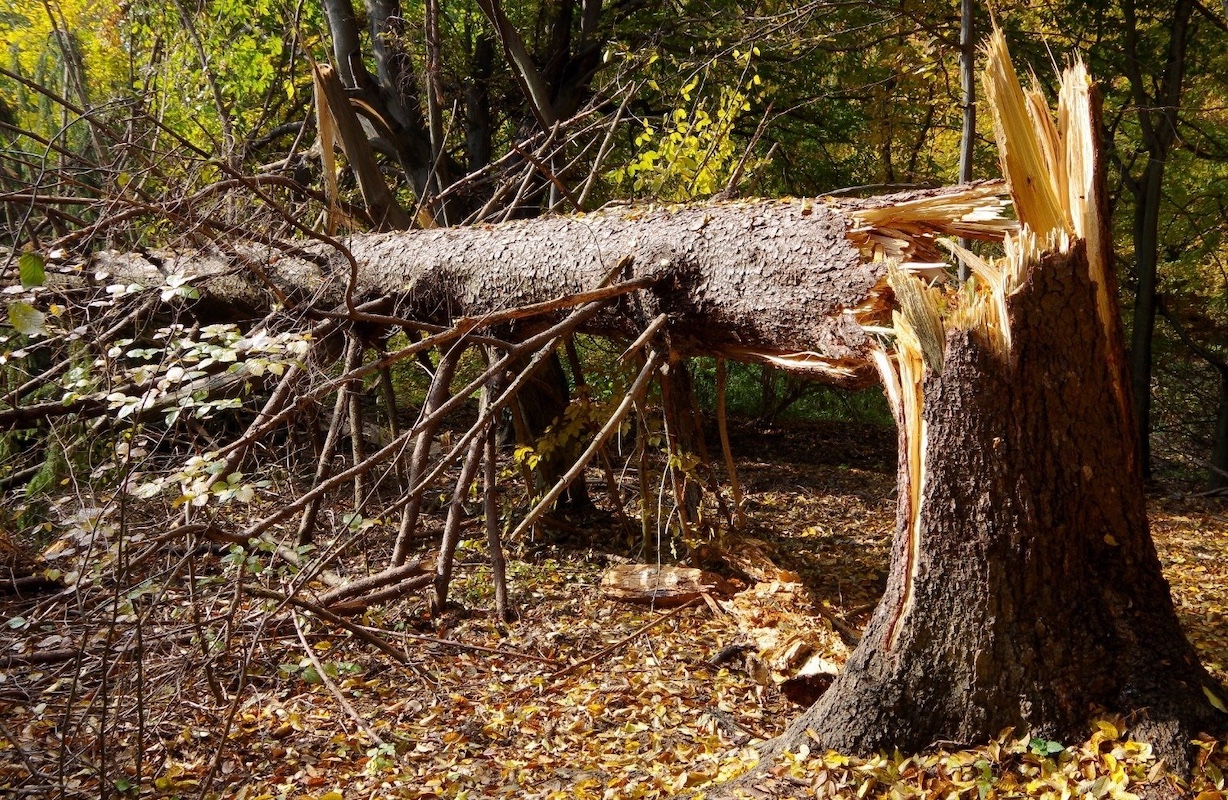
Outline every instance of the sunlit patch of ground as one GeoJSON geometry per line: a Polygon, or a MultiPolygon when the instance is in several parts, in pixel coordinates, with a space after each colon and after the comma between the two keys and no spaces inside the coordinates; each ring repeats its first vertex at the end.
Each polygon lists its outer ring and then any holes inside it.
{"type": "Polygon", "coordinates": [[[1228,502],[1221,499],[1183,498],[1158,493],[1149,501],[1149,514],[1153,534],[1182,624],[1199,652],[1204,665],[1221,683],[1228,684],[1228,502]]]}

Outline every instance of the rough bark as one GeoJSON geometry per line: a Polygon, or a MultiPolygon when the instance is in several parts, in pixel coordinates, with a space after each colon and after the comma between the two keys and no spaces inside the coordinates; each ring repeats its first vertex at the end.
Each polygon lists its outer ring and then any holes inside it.
{"type": "Polygon", "coordinates": [[[1228,715],[1216,710],[1226,691],[1204,670],[1182,632],[1148,527],[1131,409],[1104,208],[1103,164],[1097,146],[1097,101],[1081,64],[1064,74],[1056,125],[1038,93],[1022,92],[999,32],[994,35],[986,77],[1002,158],[1023,231],[1007,242],[1006,259],[988,263],[965,251],[960,254],[986,286],[954,301],[894,273],[890,281],[902,309],[895,319],[896,355],[880,359],[900,430],[900,485],[896,532],[887,587],[861,641],[830,690],[777,741],[777,749],[807,744],[863,753],[893,747],[914,751],[936,742],[981,742],[1007,728],[1058,739],[1083,738],[1089,718],[1100,708],[1129,718],[1133,738],[1149,742],[1171,770],[1188,771],[1191,737],[1228,728],[1228,715]]]}
{"type": "Polygon", "coordinates": [[[392,295],[397,315],[431,322],[473,317],[595,288],[620,264],[618,280],[649,275],[655,284],[590,322],[589,331],[633,339],[657,314],[668,314],[672,346],[681,354],[722,354],[740,360],[764,360],[850,387],[866,386],[875,379],[869,356],[875,339],[861,325],[889,321],[889,292],[885,289],[884,262],[870,259],[885,253],[923,266],[938,259],[935,235],[998,237],[1014,223],[982,217],[1000,207],[1001,184],[991,183],[853,202],[799,200],[740,202],[681,208],[621,207],[594,214],[510,222],[502,225],[362,235],[344,240],[354,264],[336,247],[314,243],[293,254],[244,245],[236,255],[199,253],[96,254],[87,263],[66,269],[76,281],[101,270],[106,280],[160,285],[168,274],[186,273],[205,294],[195,311],[202,316],[253,316],[269,309],[274,299],[252,265],[293,304],[340,307],[354,266],[354,301],[392,295]]]}
{"type": "Polygon", "coordinates": [[[1210,706],[1203,687],[1223,696],[1181,631],[1148,529],[1140,473],[1129,469],[1131,441],[1107,369],[1088,369],[1110,361],[1095,313],[1095,294],[1080,246],[1069,256],[1049,256],[1009,303],[1011,317],[1022,322],[1013,330],[1014,363],[1003,363],[979,337],[965,330],[949,333],[942,373],[929,372],[924,382],[924,477],[920,503],[920,536],[912,538],[908,493],[902,490],[891,569],[885,594],[845,670],[822,699],[794,723],[778,745],[798,745],[814,734],[821,746],[862,753],[893,747],[915,751],[940,741],[973,743],[1009,727],[1066,741],[1083,738],[1089,717],[1097,707],[1138,716],[1134,737],[1151,741],[1172,768],[1188,766],[1188,741],[1196,731],[1222,728],[1226,721],[1210,706]]]}
{"type": "MultiPolygon", "coordinates": [[[[814,373],[832,383],[855,386],[870,382],[875,366],[888,380],[900,424],[899,518],[887,591],[845,672],[779,743],[784,746],[811,740],[844,750],[917,749],[938,740],[976,742],[1009,726],[1061,738],[1076,735],[1096,706],[1132,715],[1135,736],[1148,740],[1178,769],[1193,731],[1225,727],[1208,697],[1222,697],[1183,636],[1148,532],[1134,439],[1104,221],[1093,125],[1074,131],[1071,112],[1049,120],[1035,95],[1024,96],[1011,67],[997,73],[1013,90],[988,96],[1017,105],[1011,128],[997,131],[1019,218],[1029,227],[1011,241],[1015,254],[1053,247],[1045,257],[1019,256],[1000,269],[961,252],[980,280],[944,296],[885,264],[936,261],[934,234],[997,237],[1013,226],[984,216],[996,209],[998,186],[968,187],[843,204],[800,200],[709,205],[697,208],[622,207],[594,215],[539,219],[499,226],[360,236],[346,240],[348,251],[316,243],[294,253],[239,247],[241,258],[193,253],[94,257],[74,280],[102,269],[114,280],[160,285],[167,274],[189,273],[207,294],[194,313],[245,303],[251,311],[269,308],[271,297],[318,308],[387,297],[386,315],[349,313],[355,321],[384,325],[474,318],[586,291],[611,281],[642,288],[606,306],[589,301],[589,330],[631,338],[662,321],[675,352],[757,359],[814,373]],[[895,333],[895,363],[879,337],[895,333]]],[[[453,344],[435,380],[416,444],[409,484],[426,472],[432,433],[448,403],[459,404],[474,386],[445,398],[461,344],[453,344]]],[[[568,474],[578,474],[639,400],[665,354],[653,350],[617,410],[568,474]]],[[[256,536],[354,475],[356,464],[243,531],[256,536]]],[[[392,564],[405,563],[422,488],[410,493],[392,564]]],[[[524,533],[567,486],[565,475],[512,533],[524,533]]],[[[393,442],[371,458],[388,458],[401,443],[393,442]]],[[[1089,115],[1085,84],[1078,109],[1089,115]]],[[[541,336],[571,334],[569,326],[541,336]]]]}

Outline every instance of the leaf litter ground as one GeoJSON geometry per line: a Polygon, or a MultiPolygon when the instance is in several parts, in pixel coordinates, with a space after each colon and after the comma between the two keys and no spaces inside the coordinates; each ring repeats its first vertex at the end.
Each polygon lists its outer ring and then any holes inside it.
{"type": "MultiPolygon", "coordinates": [[[[709,796],[757,763],[753,744],[775,735],[801,710],[743,659],[716,657],[743,637],[733,620],[701,604],[668,611],[602,601],[596,588],[604,567],[631,556],[621,532],[593,526],[591,534],[563,544],[521,544],[512,555],[511,584],[521,616],[513,625],[492,621],[488,571],[479,542],[466,543],[453,593],[457,607],[432,620],[417,599],[386,606],[353,621],[406,653],[402,664],[345,630],[244,594],[218,592],[215,606],[199,609],[187,595],[188,580],[142,583],[143,590],[112,602],[109,625],[75,625],[72,612],[25,627],[11,621],[31,615],[31,602],[7,601],[2,656],[76,649],[111,653],[105,664],[92,656],[0,668],[0,795],[17,797],[165,796],[350,800],[354,798],[616,798],[709,796]],[[195,618],[158,630],[151,608],[196,607],[195,618]]],[[[864,624],[884,584],[887,545],[895,514],[894,432],[875,428],[794,424],[785,430],[743,429],[735,441],[753,534],[771,544],[780,566],[800,573],[821,619],[854,631],[864,624]]],[[[1166,777],[1146,747],[1129,741],[1127,721],[1106,717],[1093,723],[1083,743],[1020,739],[1010,732],[977,748],[863,760],[802,749],[764,778],[778,795],[855,797],[1127,797],[1166,777]]],[[[1200,498],[1168,488],[1151,499],[1153,530],[1183,623],[1212,674],[1228,683],[1228,512],[1222,500],[1200,498]]],[[[1224,797],[1228,744],[1202,740],[1194,781],[1180,788],[1200,800],[1224,797]]],[[[841,664],[848,648],[836,646],[824,657],[841,664]]]]}

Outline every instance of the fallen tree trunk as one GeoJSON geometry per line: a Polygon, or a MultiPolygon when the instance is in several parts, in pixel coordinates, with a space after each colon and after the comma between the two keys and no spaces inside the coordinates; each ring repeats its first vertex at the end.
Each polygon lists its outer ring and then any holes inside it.
{"type": "MultiPolygon", "coordinates": [[[[273,298],[302,306],[347,308],[337,315],[381,327],[500,318],[533,331],[557,321],[568,295],[592,291],[613,279],[622,287],[574,313],[588,330],[631,339],[663,319],[661,350],[766,361],[846,386],[862,386],[881,375],[899,424],[900,484],[897,528],[886,593],[843,674],[777,744],[784,748],[811,742],[857,752],[984,740],[1009,727],[1049,736],[1073,736],[1098,707],[1125,714],[1171,766],[1183,767],[1192,733],[1225,728],[1227,695],[1203,669],[1181,631],[1147,526],[1139,466],[1133,455],[1130,411],[1089,85],[1084,72],[1068,75],[1058,124],[1036,94],[1023,95],[999,41],[991,67],[991,99],[1000,112],[999,142],[1022,230],[1001,216],[1000,184],[965,187],[851,203],[765,201],[686,208],[617,208],[595,215],[535,220],[505,226],[351,237],[345,250],[319,243],[293,253],[240,248],[239,257],[184,254],[97,256],[80,269],[153,286],[169,274],[192,275],[214,307],[268,308],[273,298]],[[1005,259],[992,263],[962,251],[978,280],[960,292],[945,292],[916,278],[942,271],[936,236],[1007,237],[1005,259]],[[356,312],[356,303],[387,297],[390,312],[356,312]],[[532,316],[507,312],[542,302],[532,316]]],[[[306,494],[248,529],[259,534],[312,498],[306,494]]],[[[458,404],[478,386],[473,384],[446,402],[458,404]]],[[[555,344],[525,351],[544,358],[555,344]]],[[[359,464],[329,480],[348,480],[359,464]]],[[[370,458],[390,457],[393,444],[370,458]]]]}
{"type": "Polygon", "coordinates": [[[632,339],[658,314],[668,314],[671,348],[684,355],[724,355],[734,359],[763,361],[812,374],[838,386],[862,387],[875,381],[871,356],[877,327],[890,322],[890,299],[884,276],[887,257],[934,276],[943,270],[936,236],[946,235],[998,240],[1015,225],[1003,216],[1002,183],[988,182],[969,186],[913,192],[860,201],[793,200],[738,202],[674,208],[627,206],[581,216],[538,219],[499,225],[354,236],[335,246],[315,243],[294,253],[245,246],[228,255],[195,252],[103,253],[60,271],[75,276],[101,276],[102,281],[158,286],[170,275],[186,275],[203,294],[197,314],[206,317],[265,313],[277,300],[326,308],[343,306],[352,279],[352,302],[391,296],[394,310],[385,316],[353,315],[359,321],[390,322],[400,319],[439,323],[486,315],[591,290],[608,279],[651,278],[653,285],[586,324],[587,331],[632,339]]]}

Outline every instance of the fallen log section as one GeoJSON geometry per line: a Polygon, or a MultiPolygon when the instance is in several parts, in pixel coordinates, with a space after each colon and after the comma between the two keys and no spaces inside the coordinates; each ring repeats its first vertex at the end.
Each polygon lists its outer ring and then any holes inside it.
{"type": "Polygon", "coordinates": [[[999,241],[1016,226],[1005,214],[1004,183],[985,182],[968,186],[905,193],[859,201],[802,199],[719,203],[695,207],[617,206],[591,214],[482,226],[353,236],[332,246],[314,243],[285,252],[268,247],[236,246],[234,253],[168,252],[95,254],[86,260],[63,259],[58,266],[59,280],[162,286],[170,275],[184,276],[205,294],[196,313],[224,318],[268,312],[276,302],[270,284],[292,304],[341,309],[352,276],[356,302],[385,298],[388,313],[348,315],[371,324],[455,325],[475,331],[520,315],[522,327],[541,326],[564,308],[599,299],[601,285],[645,280],[649,285],[583,324],[582,329],[632,340],[658,315],[666,314],[671,346],[680,355],[724,355],[734,359],[763,361],[852,388],[875,381],[871,352],[878,328],[890,324],[890,297],[886,281],[887,262],[934,278],[946,269],[939,236],[999,241]]]}

